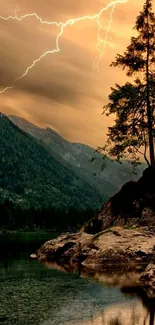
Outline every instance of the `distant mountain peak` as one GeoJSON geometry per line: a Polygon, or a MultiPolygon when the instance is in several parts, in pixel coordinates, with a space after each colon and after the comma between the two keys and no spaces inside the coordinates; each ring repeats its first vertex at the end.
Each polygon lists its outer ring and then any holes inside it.
{"type": "Polygon", "coordinates": [[[47,127],[46,130],[47,132],[57,137],[62,138],[62,137],[58,132],[53,129],[49,127],[47,127]]]}

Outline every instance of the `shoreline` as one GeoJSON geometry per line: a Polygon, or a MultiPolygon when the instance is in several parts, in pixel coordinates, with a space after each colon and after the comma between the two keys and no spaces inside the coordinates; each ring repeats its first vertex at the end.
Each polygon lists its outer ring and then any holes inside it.
{"type": "Polygon", "coordinates": [[[102,282],[110,284],[125,285],[125,287],[132,286],[139,286],[143,288],[147,291],[148,295],[153,296],[155,295],[155,289],[154,285],[155,281],[155,233],[150,229],[146,227],[128,229],[121,227],[113,227],[96,235],[88,234],[84,232],[74,233],[67,233],[46,242],[39,248],[32,258],[36,258],[39,262],[44,264],[49,267],[54,265],[68,272],[77,272],[85,276],[92,276],[102,282]]]}

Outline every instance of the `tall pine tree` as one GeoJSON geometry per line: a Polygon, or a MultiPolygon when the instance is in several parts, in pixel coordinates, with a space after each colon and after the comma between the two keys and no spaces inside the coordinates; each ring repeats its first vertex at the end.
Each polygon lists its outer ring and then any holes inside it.
{"type": "Polygon", "coordinates": [[[139,158],[139,154],[142,154],[149,165],[155,168],[155,152],[154,148],[155,126],[155,16],[153,10],[152,0],[146,0],[144,4],[143,11],[138,15],[134,29],[137,31],[137,37],[132,37],[129,45],[123,55],[118,54],[111,66],[117,67],[118,66],[126,70],[127,76],[132,76],[137,74],[137,78],[133,84],[129,82],[122,86],[116,84],[115,88],[111,88],[111,93],[109,96],[109,103],[105,106],[103,112],[108,116],[115,113],[115,124],[109,128],[107,145],[104,147],[108,152],[109,155],[118,159],[119,160],[128,156],[129,155],[135,163],[139,158]],[[147,156],[147,151],[149,151],[149,159],[147,156]]]}

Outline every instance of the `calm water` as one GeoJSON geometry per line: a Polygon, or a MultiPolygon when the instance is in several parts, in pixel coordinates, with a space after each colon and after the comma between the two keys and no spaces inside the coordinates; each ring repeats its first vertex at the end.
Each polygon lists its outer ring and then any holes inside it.
{"type": "Polygon", "coordinates": [[[0,252],[0,324],[15,325],[13,324],[24,325],[78,325],[104,324],[111,325],[120,324],[107,319],[109,317],[116,316],[117,312],[121,313],[124,309],[128,313],[134,308],[138,308],[138,316],[141,305],[138,298],[130,296],[125,296],[118,288],[110,288],[104,285],[89,279],[80,278],[78,275],[65,273],[52,269],[40,264],[36,261],[29,258],[30,253],[35,252],[44,241],[53,237],[49,234],[39,235],[21,234],[23,235],[0,235],[0,243],[1,247],[0,252]]]}

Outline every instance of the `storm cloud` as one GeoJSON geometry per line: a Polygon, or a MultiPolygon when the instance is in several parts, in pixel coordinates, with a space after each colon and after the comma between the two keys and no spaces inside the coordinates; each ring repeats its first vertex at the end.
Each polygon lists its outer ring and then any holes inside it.
{"type": "MultiPolygon", "coordinates": [[[[9,114],[14,114],[26,118],[42,127],[51,126],[63,136],[72,141],[86,143],[94,147],[103,144],[106,138],[107,126],[111,125],[111,120],[101,115],[103,105],[107,102],[110,89],[116,82],[123,83],[126,79],[125,73],[119,69],[109,68],[111,62],[115,57],[117,53],[122,53],[125,49],[133,32],[133,28],[136,16],[142,8],[142,0],[128,0],[127,4],[118,4],[114,12],[112,28],[108,35],[112,46],[107,45],[104,55],[100,62],[100,71],[93,70],[93,63],[97,53],[96,45],[97,35],[97,20],[86,20],[65,28],[64,32],[59,41],[60,52],[46,55],[42,60],[35,65],[23,79],[15,80],[23,74],[30,65],[42,54],[46,51],[56,49],[56,37],[61,29],[52,25],[43,25],[35,18],[28,18],[20,22],[13,20],[5,21],[0,19],[0,87],[1,89],[14,84],[14,88],[0,95],[0,100],[1,110],[9,114]]],[[[19,16],[28,13],[35,12],[45,20],[61,21],[65,22],[68,19],[95,13],[99,12],[111,0],[78,0],[80,1],[72,0],[21,0],[19,3],[20,11],[16,12],[19,16]]],[[[0,0],[0,15],[5,16],[9,15],[16,7],[16,3],[12,0],[0,0]]],[[[110,12],[109,10],[101,16],[102,28],[101,35],[104,36],[110,12]]]]}

